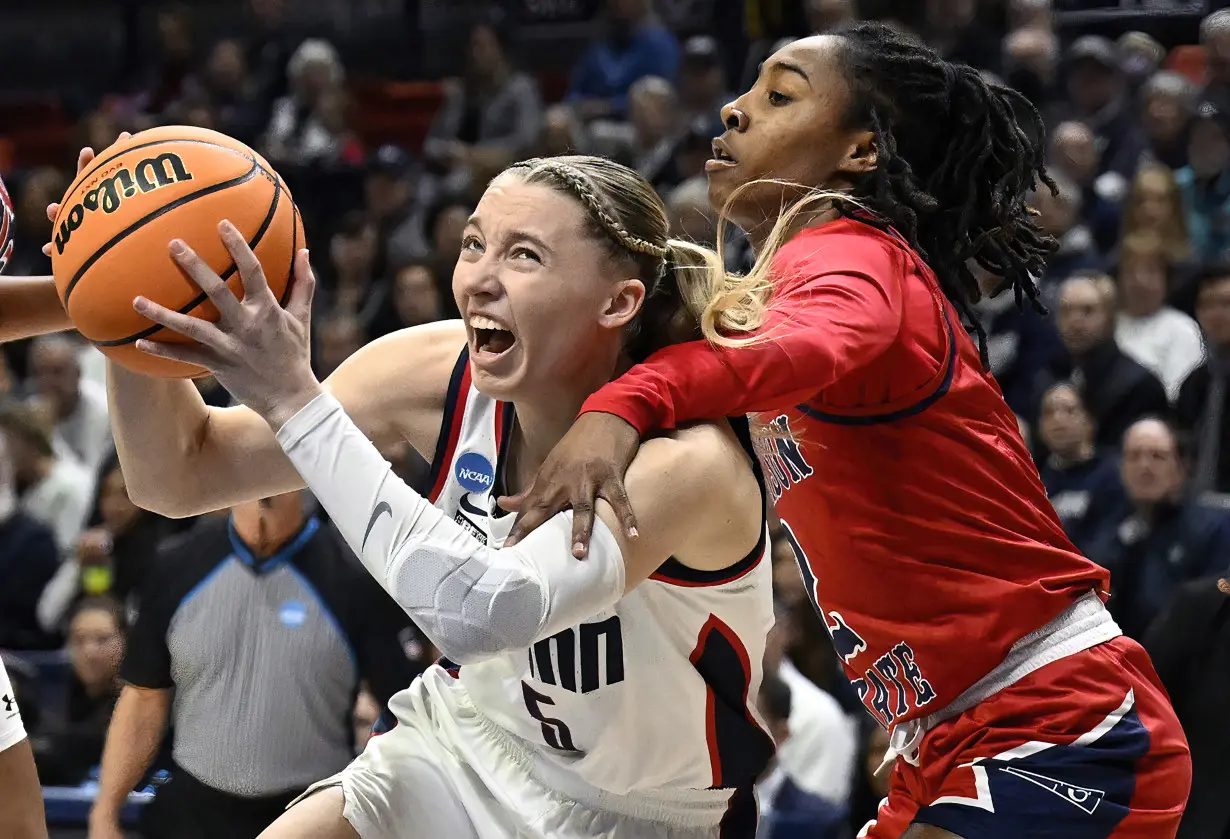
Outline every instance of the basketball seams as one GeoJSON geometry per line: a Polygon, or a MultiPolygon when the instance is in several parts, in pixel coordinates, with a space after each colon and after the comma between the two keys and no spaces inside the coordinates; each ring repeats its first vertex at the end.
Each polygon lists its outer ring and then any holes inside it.
{"type": "Polygon", "coordinates": [[[69,299],[76,286],[94,264],[110,250],[136,231],[171,211],[199,199],[251,181],[263,168],[253,159],[248,158],[252,164],[251,168],[244,174],[216,183],[174,200],[147,214],[113,236],[94,251],[91,255],[77,270],[65,289],[62,303],[68,312],[69,299]]]}
{"type": "MultiPolygon", "coordinates": [[[[133,151],[160,145],[188,144],[205,145],[225,150],[246,160],[253,161],[255,160],[239,150],[232,147],[205,140],[182,138],[167,138],[139,144],[116,152],[105,158],[92,160],[87,169],[79,173],[64,194],[65,199],[79,187],[86,176],[96,172],[105,165],[116,159],[133,151]]],[[[68,202],[62,200],[61,207],[65,206],[68,202]]]]}
{"type": "MultiPolygon", "coordinates": [[[[274,191],[270,206],[262,223],[248,244],[249,248],[256,249],[276,218],[282,193],[290,198],[289,192],[283,186],[280,178],[274,178],[274,191]]],[[[102,340],[90,340],[94,345],[100,347],[109,347],[122,346],[153,335],[166,328],[159,324],[154,324],[125,338],[102,340]]],[[[199,306],[207,300],[207,296],[203,291],[188,303],[176,310],[181,314],[186,314],[199,306]]],[[[296,250],[297,230],[295,223],[298,208],[294,208],[295,214],[292,218],[292,248],[291,269],[293,273],[293,261],[296,250]]],[[[228,268],[218,276],[225,282],[229,282],[237,270],[237,266],[232,259],[228,268]]],[[[257,168],[269,172],[256,163],[257,168]]],[[[284,298],[288,291],[284,291],[284,298]]]]}

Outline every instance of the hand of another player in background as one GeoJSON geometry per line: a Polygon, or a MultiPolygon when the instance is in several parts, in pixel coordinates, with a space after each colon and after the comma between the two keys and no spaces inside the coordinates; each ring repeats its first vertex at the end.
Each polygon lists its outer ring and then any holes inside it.
{"type": "MultiPolygon", "coordinates": [[[[96,155],[92,147],[83,147],[79,153],[76,174],[80,174],[94,159],[96,155]]],[[[54,223],[60,207],[59,202],[52,202],[46,209],[48,219],[54,223]]],[[[48,242],[41,247],[44,254],[50,258],[52,243],[48,242]]],[[[130,132],[122,132],[117,138],[116,143],[131,137],[130,132]]]]}
{"type": "Polygon", "coordinates": [[[194,340],[196,344],[174,344],[143,339],[135,343],[138,349],[151,355],[205,367],[237,399],[263,417],[275,431],[323,390],[310,366],[309,336],[311,303],[315,283],[306,248],[296,253],[291,293],[284,309],[269,287],[259,261],[238,230],[226,220],[219,225],[220,235],[238,270],[244,290],[243,300],[238,300],[223,280],[186,243],[175,239],[170,246],[172,258],[216,306],[221,315],[216,324],[166,308],[140,296],[133,302],[136,311],[153,321],[194,340]]]}
{"type": "Polygon", "coordinates": [[[501,498],[497,502],[505,509],[520,514],[505,545],[513,545],[556,514],[570,507],[574,510],[572,542],[574,556],[581,559],[586,555],[594,521],[596,499],[602,498],[611,505],[628,538],[635,538],[637,534],[636,522],[623,481],[625,475],[640,446],[639,436],[635,428],[621,418],[610,414],[591,412],[580,416],[542,465],[530,487],[518,496],[501,498]]]}

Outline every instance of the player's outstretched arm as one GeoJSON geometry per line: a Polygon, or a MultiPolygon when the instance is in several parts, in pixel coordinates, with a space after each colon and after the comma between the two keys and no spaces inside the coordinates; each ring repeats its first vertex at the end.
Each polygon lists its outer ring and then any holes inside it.
{"type": "Polygon", "coordinates": [[[645,528],[634,542],[615,535],[615,519],[609,507],[600,510],[590,557],[581,563],[571,555],[571,512],[559,514],[514,547],[497,549],[475,539],[468,531],[403,482],[330,394],[319,394],[279,429],[277,438],[345,539],[367,568],[446,656],[462,665],[527,647],[536,641],[606,610],[671,557],[701,570],[720,570],[742,559],[757,543],[763,523],[763,500],[747,460],[730,430],[706,425],[647,443],[629,471],[628,490],[645,528]]]}
{"type": "Polygon", "coordinates": [[[72,325],[62,305],[52,277],[0,277],[0,343],[71,329],[72,325]]]}
{"type": "MultiPolygon", "coordinates": [[[[136,505],[170,517],[185,517],[301,488],[304,483],[283,453],[265,419],[247,407],[210,408],[190,381],[147,378],[110,364],[108,382],[112,426],[129,493],[136,505]]],[[[431,459],[450,373],[464,342],[464,328],[456,321],[405,329],[367,345],[341,365],[324,384],[352,414],[364,434],[380,443],[404,439],[431,459]]],[[[214,272],[187,247],[175,257],[186,273],[206,291],[222,313],[221,327],[247,329],[254,319],[284,318],[297,329],[305,360],[312,276],[305,250],[296,260],[293,315],[280,309],[264,281],[258,260],[232,226],[224,224],[222,236],[240,268],[246,291],[244,300],[237,300],[214,272]]],[[[219,370],[204,345],[174,345],[140,341],[144,351],[210,367],[235,396],[243,397],[233,371],[219,370]]],[[[136,308],[156,322],[194,338],[215,326],[144,301],[136,308]]],[[[271,360],[264,369],[242,371],[264,382],[293,376],[300,368],[271,360]]]]}

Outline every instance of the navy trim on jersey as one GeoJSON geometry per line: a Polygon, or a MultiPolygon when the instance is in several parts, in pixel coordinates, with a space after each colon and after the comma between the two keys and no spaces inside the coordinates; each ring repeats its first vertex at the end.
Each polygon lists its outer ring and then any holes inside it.
{"type": "Polygon", "coordinates": [[[943,380],[934,392],[908,407],[884,414],[850,415],[826,412],[805,403],[795,406],[799,411],[811,418],[832,424],[848,426],[865,426],[892,422],[916,415],[924,411],[941,398],[950,390],[957,363],[957,345],[952,324],[946,307],[941,307],[947,333],[949,346],[946,361],[947,369],[943,380]]]}
{"type": "Polygon", "coordinates": [[[775,747],[772,738],[756,721],[749,708],[749,694],[752,677],[750,659],[746,648],[733,630],[715,615],[711,614],[698,635],[697,645],[690,656],[690,661],[706,684],[706,737],[709,749],[712,774],[712,788],[738,788],[750,785],[759,777],[774,755],[775,747]]]}
{"type": "MultiPolygon", "coordinates": [[[[767,501],[761,516],[761,535],[752,551],[739,561],[723,569],[711,570],[698,570],[685,565],[670,556],[649,578],[664,583],[688,587],[714,586],[732,582],[744,576],[758,565],[766,550],[767,531],[766,527],[767,501]]],[[[734,417],[727,420],[749,459],[754,476],[761,491],[762,499],[767,499],[764,478],[760,462],[753,448],[749,420],[745,417],[734,417]]]]}
{"type": "Polygon", "coordinates": [[[446,657],[442,656],[435,662],[440,666],[454,678],[458,678],[461,665],[457,664],[446,657]]]}
{"type": "Polygon", "coordinates": [[[719,825],[719,839],[755,839],[757,832],[759,816],[759,806],[754,788],[751,784],[737,788],[732,795],[725,813],[719,825]]]}
{"type": "MultiPolygon", "coordinates": [[[[499,426],[496,430],[496,438],[498,442],[495,467],[491,493],[491,497],[495,499],[508,494],[506,480],[506,465],[511,444],[512,433],[516,418],[515,405],[510,402],[497,402],[495,414],[499,426]]],[[[511,514],[496,504],[492,504],[491,519],[498,519],[511,514]]]]}
{"type": "Polygon", "coordinates": [[[443,470],[445,475],[450,465],[449,446],[453,436],[454,422],[461,419],[457,411],[464,413],[464,402],[459,402],[461,398],[467,395],[460,392],[469,365],[468,346],[463,346],[452,371],[445,401],[437,445],[430,466],[426,484],[433,496],[436,494],[436,484],[443,470]]]}

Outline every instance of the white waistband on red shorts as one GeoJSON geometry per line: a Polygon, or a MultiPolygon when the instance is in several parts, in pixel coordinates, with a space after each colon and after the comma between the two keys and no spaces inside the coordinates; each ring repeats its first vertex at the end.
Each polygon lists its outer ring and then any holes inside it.
{"type": "Polygon", "coordinates": [[[1044,666],[1111,640],[1121,635],[1121,630],[1096,592],[1090,591],[1041,628],[1020,639],[1010,649],[1004,660],[945,707],[927,716],[901,723],[890,731],[890,745],[881,768],[900,756],[912,765],[918,765],[919,748],[926,733],[940,723],[963,713],[1044,666]]]}

